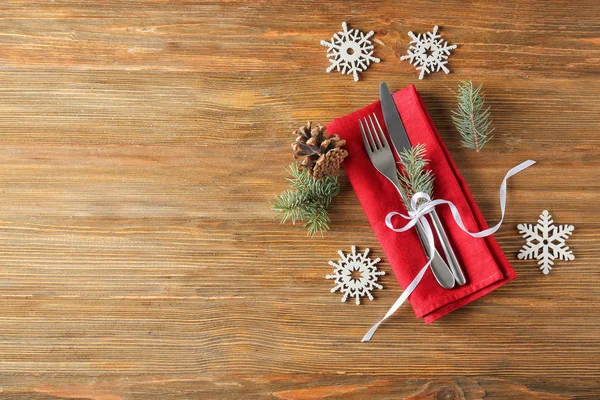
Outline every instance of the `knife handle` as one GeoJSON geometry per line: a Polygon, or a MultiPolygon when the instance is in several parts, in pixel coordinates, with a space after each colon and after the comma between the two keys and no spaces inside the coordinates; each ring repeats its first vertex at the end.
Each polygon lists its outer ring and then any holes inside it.
{"type": "Polygon", "coordinates": [[[455,278],[458,285],[464,285],[466,281],[465,277],[451,245],[448,239],[447,235],[439,217],[436,211],[434,209],[431,215],[433,223],[438,235],[443,250],[446,256],[447,261],[450,268],[455,278]]]}
{"type": "Polygon", "coordinates": [[[415,227],[422,245],[429,259],[432,259],[430,267],[438,283],[445,289],[452,289],[455,285],[455,279],[449,267],[435,248],[434,247],[435,257],[430,252],[430,248],[427,242],[425,232],[420,222],[418,222],[415,227]]]}

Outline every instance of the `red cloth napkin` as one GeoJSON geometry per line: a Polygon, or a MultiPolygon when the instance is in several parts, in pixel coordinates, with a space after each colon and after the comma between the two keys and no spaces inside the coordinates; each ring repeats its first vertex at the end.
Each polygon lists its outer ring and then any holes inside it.
{"type": "MultiPolygon", "coordinates": [[[[372,113],[376,114],[385,131],[384,120],[379,100],[369,106],[331,122],[327,127],[330,134],[337,134],[347,141],[346,148],[349,153],[343,164],[345,170],[369,221],[380,243],[401,286],[406,289],[427,261],[415,230],[399,233],[390,230],[385,224],[385,216],[392,211],[407,212],[393,185],[373,167],[363,146],[363,140],[359,129],[358,120],[372,113]]],[[[420,284],[411,295],[409,299],[417,318],[424,318],[425,323],[430,323],[503,285],[517,276],[493,236],[480,239],[472,238],[457,226],[448,207],[440,205],[437,209],[467,279],[467,284],[448,290],[439,285],[430,270],[426,273],[420,284]]],[[[434,198],[449,200],[456,205],[467,229],[474,232],[489,228],[466,184],[434,125],[414,84],[395,93],[393,97],[412,145],[425,143],[430,167],[435,175],[434,198]]],[[[395,226],[403,226],[407,221],[401,218],[394,220],[395,226]]]]}

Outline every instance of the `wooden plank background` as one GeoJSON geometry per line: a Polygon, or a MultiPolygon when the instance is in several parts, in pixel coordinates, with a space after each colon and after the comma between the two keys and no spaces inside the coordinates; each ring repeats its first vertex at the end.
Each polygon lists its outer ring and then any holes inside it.
{"type": "Polygon", "coordinates": [[[5,0],[0,5],[0,396],[4,399],[330,399],[600,399],[600,219],[599,95],[600,5],[596,0],[526,1],[317,1],[5,0]],[[368,245],[376,256],[384,256],[346,179],[332,209],[332,229],[324,239],[307,239],[302,228],[279,224],[268,202],[284,188],[292,131],[308,120],[324,123],[375,101],[383,79],[395,90],[414,82],[488,220],[498,218],[497,187],[507,168],[530,157],[540,163],[511,182],[508,217],[497,238],[519,275],[519,279],[427,327],[406,306],[366,345],[358,341],[401,292],[386,261],[382,262],[385,289],[366,305],[341,304],[324,277],[338,249],[368,245]],[[547,208],[559,222],[577,227],[570,243],[577,260],[558,264],[550,276],[542,276],[534,262],[515,259],[522,242],[515,224],[534,220],[547,208]],[[450,120],[460,79],[484,83],[497,134],[480,155],[463,148],[450,120]],[[325,73],[328,63],[319,41],[340,30],[342,20],[363,31],[375,30],[376,56],[382,58],[355,84],[350,77],[325,73]],[[450,59],[451,75],[435,74],[418,81],[415,69],[398,58],[408,47],[407,31],[425,32],[437,24],[447,40],[459,46],[450,59]]]}

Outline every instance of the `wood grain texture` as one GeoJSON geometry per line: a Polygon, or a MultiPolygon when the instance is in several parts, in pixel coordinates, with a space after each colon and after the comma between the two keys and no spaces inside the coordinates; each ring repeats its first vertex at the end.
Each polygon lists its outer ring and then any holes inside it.
{"type": "Polygon", "coordinates": [[[0,399],[292,399],[600,399],[600,158],[599,119],[600,5],[596,0],[407,2],[134,0],[13,0],[0,3],[0,399]],[[382,79],[394,90],[414,82],[486,217],[498,218],[497,187],[507,168],[530,157],[539,164],[511,181],[508,219],[496,237],[518,273],[519,279],[427,327],[406,306],[381,328],[372,342],[363,345],[358,340],[401,292],[384,259],[384,290],[365,305],[342,304],[329,290],[327,261],[353,244],[370,247],[376,256],[384,256],[346,178],[332,208],[332,231],[323,239],[307,239],[303,228],[278,224],[268,202],[284,188],[291,131],[308,120],[324,123],[375,101],[382,79]],[[547,208],[558,222],[576,226],[570,245],[577,257],[544,277],[533,262],[515,259],[521,242],[515,224],[534,220],[547,208]],[[458,83],[465,78],[484,83],[497,134],[480,155],[463,148],[450,120],[458,83]],[[355,84],[350,77],[325,73],[328,63],[319,42],[338,30],[342,21],[366,31],[375,29],[377,63],[355,84]],[[451,75],[434,74],[419,82],[413,67],[397,58],[408,47],[407,31],[424,32],[437,24],[448,41],[459,45],[450,59],[451,75]]]}

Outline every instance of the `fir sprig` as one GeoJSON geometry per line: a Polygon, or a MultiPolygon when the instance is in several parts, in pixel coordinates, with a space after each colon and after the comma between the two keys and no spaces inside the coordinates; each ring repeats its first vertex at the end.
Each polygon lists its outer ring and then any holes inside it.
{"type": "Polygon", "coordinates": [[[426,149],[424,144],[418,144],[412,148],[403,150],[400,155],[400,162],[403,167],[401,172],[397,172],[403,194],[403,200],[407,209],[411,209],[411,199],[414,194],[419,192],[423,192],[431,196],[433,195],[434,176],[432,171],[426,168],[430,161],[425,159],[426,149]]]}
{"type": "Polygon", "coordinates": [[[327,175],[317,180],[312,178],[307,169],[300,169],[297,163],[292,163],[288,169],[291,176],[288,180],[290,183],[290,189],[282,192],[272,204],[275,211],[281,213],[281,224],[289,220],[294,224],[298,221],[306,221],[304,225],[307,229],[308,235],[313,236],[319,232],[322,237],[325,230],[329,230],[329,225],[330,219],[327,209],[335,196],[339,193],[340,187],[337,176],[331,175],[327,175]]]}
{"type": "Polygon", "coordinates": [[[492,138],[491,134],[494,129],[490,129],[491,122],[490,117],[490,107],[484,109],[485,96],[481,85],[474,89],[472,81],[462,81],[458,89],[458,110],[453,112],[452,118],[457,129],[462,136],[462,142],[463,146],[473,149],[479,152],[488,141],[492,138]]]}

